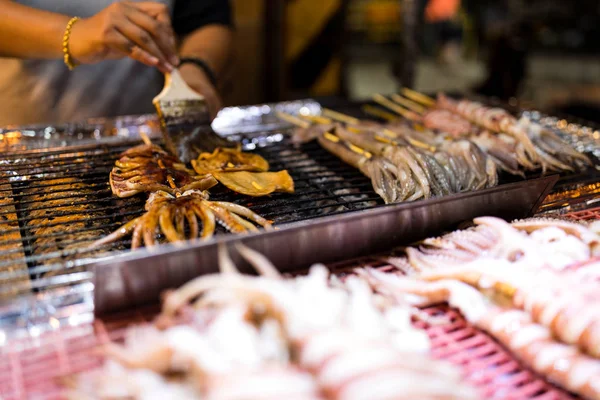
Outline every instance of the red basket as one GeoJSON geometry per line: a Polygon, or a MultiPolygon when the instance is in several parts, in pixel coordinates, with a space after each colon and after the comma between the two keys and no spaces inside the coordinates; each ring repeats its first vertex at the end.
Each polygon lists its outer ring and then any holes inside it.
{"type": "Polygon", "coordinates": [[[571,212],[564,215],[565,217],[579,221],[591,221],[600,220],[600,206],[595,208],[586,209],[584,210],[571,212]]]}

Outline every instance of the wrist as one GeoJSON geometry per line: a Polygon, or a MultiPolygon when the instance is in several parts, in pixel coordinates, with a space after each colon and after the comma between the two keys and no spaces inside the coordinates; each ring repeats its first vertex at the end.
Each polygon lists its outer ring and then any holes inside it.
{"type": "Polygon", "coordinates": [[[202,73],[202,74],[212,86],[217,87],[217,77],[214,71],[208,63],[204,60],[200,58],[196,57],[190,57],[182,56],[180,59],[180,68],[189,69],[193,69],[198,71],[202,73]]]}
{"type": "Polygon", "coordinates": [[[79,17],[73,17],[67,23],[64,31],[62,44],[63,50],[63,58],[65,65],[70,69],[68,70],[72,70],[79,64],[75,60],[72,54],[71,49],[71,38],[72,30],[75,25],[80,19],[79,17]]]}

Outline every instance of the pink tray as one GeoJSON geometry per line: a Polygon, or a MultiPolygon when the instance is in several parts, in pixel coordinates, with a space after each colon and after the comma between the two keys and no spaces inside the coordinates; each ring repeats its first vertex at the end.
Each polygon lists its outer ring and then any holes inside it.
{"type": "Polygon", "coordinates": [[[574,212],[568,213],[564,215],[565,217],[580,221],[587,221],[600,220],[600,207],[595,207],[597,208],[592,208],[574,212]]]}
{"type": "MultiPolygon", "coordinates": [[[[0,398],[4,400],[31,399],[61,399],[64,393],[59,378],[88,370],[100,365],[102,360],[97,350],[99,346],[111,340],[116,341],[121,340],[126,327],[132,324],[148,323],[158,309],[154,308],[112,316],[87,325],[63,329],[32,339],[18,341],[0,350],[0,398]]],[[[525,368],[507,351],[491,337],[468,324],[458,312],[445,306],[426,308],[428,314],[437,316],[444,315],[449,322],[441,325],[430,326],[422,322],[416,322],[417,326],[426,330],[432,340],[432,353],[434,357],[446,360],[461,367],[468,381],[480,388],[484,399],[533,399],[540,400],[563,399],[577,398],[549,384],[532,372],[525,368]]],[[[381,266],[381,263],[371,258],[337,264],[334,269],[342,271],[363,265],[381,266]]]]}

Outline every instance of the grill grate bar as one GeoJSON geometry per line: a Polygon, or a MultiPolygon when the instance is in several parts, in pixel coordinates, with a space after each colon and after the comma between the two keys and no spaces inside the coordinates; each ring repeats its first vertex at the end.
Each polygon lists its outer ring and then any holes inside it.
{"type": "MultiPolygon", "coordinates": [[[[76,219],[69,220],[69,224],[81,222],[87,223],[105,220],[109,219],[114,220],[118,219],[119,217],[140,214],[144,211],[139,209],[135,211],[119,212],[108,215],[96,217],[76,219]]],[[[31,230],[41,228],[57,227],[66,225],[65,222],[57,222],[55,223],[42,224],[27,226],[26,229],[31,230]]],[[[101,228],[101,226],[95,226],[85,229],[87,230],[73,230],[73,232],[69,232],[66,234],[79,233],[89,230],[97,230],[101,228]]],[[[33,240],[41,238],[39,236],[33,235],[35,236],[23,236],[22,238],[26,240],[33,240]]],[[[55,238],[65,234],[54,234],[42,235],[45,237],[51,237],[55,238]]],[[[20,230],[15,229],[11,229],[7,230],[4,230],[3,233],[12,233],[20,230]]],[[[76,215],[81,214],[81,213],[76,213],[76,215]]]]}
{"type": "MultiPolygon", "coordinates": [[[[33,211],[54,210],[52,209],[66,208],[77,205],[100,203],[113,202],[116,200],[110,196],[106,198],[98,198],[87,200],[73,201],[68,204],[52,206],[45,206],[26,208],[29,212],[33,211]]],[[[11,211],[4,211],[0,213],[0,215],[6,215],[11,213],[11,211]]],[[[139,199],[141,204],[143,204],[143,200],[139,199]]],[[[0,221],[0,225],[5,222],[6,221],[0,221]]],[[[137,205],[133,202],[130,206],[137,205]]],[[[96,194],[100,194],[102,192],[96,192],[96,194]]],[[[9,208],[7,205],[3,208],[9,208]]],[[[67,199],[71,197],[66,197],[67,199]]],[[[2,209],[1,205],[0,209],[2,209]]],[[[23,204],[23,202],[20,203],[23,204]]]]}
{"type": "MultiPolygon", "coordinates": [[[[57,147],[56,149],[28,150],[3,154],[3,159],[5,164],[8,160],[15,160],[19,162],[24,161],[28,158],[52,158],[54,155],[59,157],[78,152],[86,152],[90,154],[98,153],[99,154],[105,154],[108,152],[121,152],[129,148],[142,143],[142,141],[138,139],[132,140],[122,139],[118,143],[108,144],[95,144],[71,146],[67,148],[63,147],[57,147]]],[[[155,139],[153,142],[157,142],[155,139]]]]}
{"type": "MultiPolygon", "coordinates": [[[[68,200],[73,198],[84,197],[80,195],[81,196],[61,196],[53,197],[52,200],[68,200]]],[[[18,202],[20,205],[27,204],[36,204],[40,203],[40,200],[22,200],[18,202]]],[[[92,193],[89,193],[89,195],[95,195],[108,194],[110,193],[110,189],[108,188],[104,190],[100,190],[92,193]]],[[[42,210],[45,208],[43,207],[36,207],[36,210],[42,210]]],[[[31,209],[27,208],[28,212],[31,209]]]]}
{"type": "MultiPolygon", "coordinates": [[[[64,212],[59,212],[51,214],[47,214],[42,217],[38,216],[28,217],[22,218],[21,221],[25,222],[29,221],[43,219],[41,218],[50,219],[75,215],[81,215],[81,211],[66,211],[64,212]]],[[[28,229],[32,229],[39,228],[48,227],[57,225],[62,223],[58,223],[56,224],[46,224],[28,225],[28,229]]],[[[105,207],[94,208],[94,212],[100,212],[112,210],[116,207],[110,206],[105,207]]],[[[73,220],[70,222],[81,222],[96,221],[91,218],[86,218],[84,219],[79,219],[73,220]]],[[[114,214],[109,215],[99,219],[106,219],[115,216],[114,214]]],[[[0,225],[8,222],[5,221],[0,221],[0,225]]],[[[129,215],[127,214],[121,213],[121,215],[129,215]]],[[[11,232],[8,229],[7,232],[11,232]]],[[[138,209],[138,211],[142,211],[138,209]]],[[[143,208],[143,202],[142,205],[143,208]]]]}
{"type": "MultiPolygon", "coordinates": [[[[45,182],[50,179],[67,179],[80,178],[82,174],[77,172],[85,172],[88,170],[82,170],[80,171],[71,171],[73,174],[61,174],[55,177],[50,174],[44,174],[44,178],[29,178],[25,180],[11,179],[14,186],[22,185],[27,183],[27,189],[34,189],[51,188],[57,186],[65,185],[65,183],[55,183],[35,185],[38,182],[45,182]]],[[[87,175],[91,184],[95,181],[105,182],[108,187],[105,170],[100,172],[89,172],[87,175]],[[96,174],[98,178],[93,178],[96,174]]],[[[0,189],[0,193],[15,191],[12,189],[0,189]]],[[[34,195],[33,193],[28,195],[34,195]]]]}
{"type": "Polygon", "coordinates": [[[41,160],[35,161],[30,158],[26,159],[22,162],[16,162],[11,164],[0,166],[0,171],[5,171],[28,170],[38,168],[44,168],[49,166],[53,167],[65,167],[74,166],[82,164],[91,165],[96,165],[93,163],[98,163],[102,165],[106,164],[108,160],[115,158],[122,152],[116,152],[97,154],[83,153],[68,159],[54,158],[56,159],[41,160]]]}

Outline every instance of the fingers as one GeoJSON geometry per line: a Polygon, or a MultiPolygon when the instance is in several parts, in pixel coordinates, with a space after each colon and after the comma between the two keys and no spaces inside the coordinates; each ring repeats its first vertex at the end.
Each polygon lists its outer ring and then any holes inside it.
{"type": "Polygon", "coordinates": [[[138,8],[135,3],[119,2],[109,8],[110,22],[109,27],[110,41],[117,50],[147,65],[156,67],[164,73],[169,72],[173,69],[173,64],[178,64],[168,9],[160,3],[155,3],[138,8]]]}
{"type": "Polygon", "coordinates": [[[209,100],[208,105],[210,115],[212,120],[215,118],[222,107],[222,102],[219,96],[215,94],[214,94],[213,98],[209,100]]]}
{"type": "Polygon", "coordinates": [[[157,57],[137,45],[126,36],[118,30],[114,30],[111,34],[109,39],[112,47],[127,56],[149,66],[158,68],[161,72],[166,73],[170,71],[169,67],[157,57]]]}
{"type": "MultiPolygon", "coordinates": [[[[149,9],[143,7],[137,8],[133,2],[131,9],[126,14],[127,19],[141,29],[148,35],[149,35],[160,52],[163,56],[165,61],[173,65],[177,65],[179,61],[176,52],[176,47],[175,36],[173,32],[167,7],[160,4],[149,9]]],[[[149,38],[141,36],[146,40],[149,38]]]]}
{"type": "Polygon", "coordinates": [[[117,31],[123,35],[132,44],[131,49],[133,51],[137,47],[159,60],[161,65],[168,71],[172,70],[173,68],[164,55],[154,40],[154,39],[148,32],[129,21],[125,23],[119,24],[117,27],[117,31]]]}

